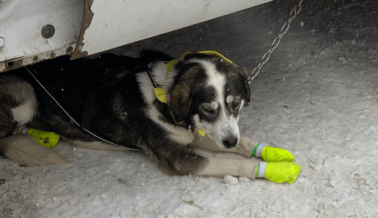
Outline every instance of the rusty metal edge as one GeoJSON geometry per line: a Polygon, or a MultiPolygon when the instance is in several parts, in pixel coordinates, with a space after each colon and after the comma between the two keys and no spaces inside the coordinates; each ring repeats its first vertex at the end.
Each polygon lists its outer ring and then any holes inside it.
{"type": "Polygon", "coordinates": [[[76,45],[75,49],[70,59],[72,60],[87,56],[89,52],[85,51],[81,51],[84,45],[83,39],[84,41],[84,36],[86,29],[88,29],[92,21],[94,14],[91,10],[91,7],[93,3],[93,0],[84,0],[84,9],[82,25],[79,38],[76,45]]]}
{"type": "Polygon", "coordinates": [[[0,73],[6,72],[12,70],[25,66],[51,59],[53,59],[56,57],[66,55],[70,55],[73,51],[73,47],[76,45],[74,44],[67,47],[60,48],[55,50],[42,53],[33,56],[21,57],[10,59],[3,62],[0,62],[0,73]]]}

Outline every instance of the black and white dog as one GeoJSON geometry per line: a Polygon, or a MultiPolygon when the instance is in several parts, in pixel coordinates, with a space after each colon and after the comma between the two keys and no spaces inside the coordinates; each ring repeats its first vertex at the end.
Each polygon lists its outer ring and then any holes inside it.
{"type": "MultiPolygon", "coordinates": [[[[34,66],[34,72],[39,72],[40,78],[46,84],[51,83],[48,78],[59,73],[65,76],[65,83],[54,95],[74,117],[82,117],[87,94],[95,88],[119,81],[97,92],[94,99],[92,119],[89,128],[94,132],[118,144],[131,144],[141,148],[148,158],[157,164],[162,171],[169,175],[188,174],[211,176],[220,176],[225,175],[244,176],[254,179],[257,163],[241,159],[207,158],[197,154],[194,147],[226,152],[235,152],[251,158],[256,143],[241,135],[238,128],[239,112],[250,99],[247,72],[216,52],[185,53],[182,58],[174,60],[167,55],[156,51],[143,51],[139,60],[108,54],[104,54],[97,58],[84,61],[68,62],[66,57],[62,63],[47,67],[44,63],[34,66]],[[131,72],[143,62],[148,64],[152,78],[146,71],[131,72]],[[154,81],[162,92],[165,100],[159,100],[155,93],[154,81]]],[[[38,144],[29,135],[13,134],[22,125],[59,133],[63,140],[80,147],[95,149],[126,150],[104,143],[82,131],[59,109],[49,101],[43,101],[37,86],[27,77],[18,72],[0,73],[0,155],[26,166],[66,163],[67,161],[52,149],[46,148],[38,144]]]]}

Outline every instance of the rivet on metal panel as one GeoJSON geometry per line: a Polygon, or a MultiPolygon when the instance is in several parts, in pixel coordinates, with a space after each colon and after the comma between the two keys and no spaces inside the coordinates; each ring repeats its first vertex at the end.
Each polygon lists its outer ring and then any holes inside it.
{"type": "Polygon", "coordinates": [[[66,50],[67,55],[68,54],[72,52],[73,51],[73,47],[71,46],[69,46],[66,50]]]}
{"type": "Polygon", "coordinates": [[[18,68],[22,66],[23,66],[23,61],[22,59],[20,60],[12,61],[8,61],[5,65],[5,71],[18,68]]]}
{"type": "Polygon", "coordinates": [[[5,39],[2,37],[0,37],[0,48],[4,46],[5,44],[5,39]]]}
{"type": "Polygon", "coordinates": [[[53,25],[49,24],[48,24],[44,26],[43,27],[41,31],[42,36],[47,39],[47,38],[51,38],[54,34],[55,33],[55,29],[53,25]]]}

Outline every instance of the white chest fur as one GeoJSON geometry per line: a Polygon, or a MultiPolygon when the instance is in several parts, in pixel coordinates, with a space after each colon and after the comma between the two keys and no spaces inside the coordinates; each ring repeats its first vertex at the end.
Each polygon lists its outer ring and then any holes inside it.
{"type": "Polygon", "coordinates": [[[25,103],[20,106],[13,109],[12,109],[14,120],[18,122],[18,126],[24,125],[32,120],[36,113],[36,109],[37,103],[36,105],[36,100],[32,98],[33,99],[28,99],[25,103]]]}

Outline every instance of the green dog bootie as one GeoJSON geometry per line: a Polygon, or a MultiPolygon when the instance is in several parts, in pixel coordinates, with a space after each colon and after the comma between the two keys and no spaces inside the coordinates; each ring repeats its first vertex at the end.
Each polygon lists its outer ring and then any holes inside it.
{"type": "Polygon", "coordinates": [[[292,162],[294,161],[294,157],[290,152],[286,150],[281,148],[271,147],[264,143],[259,143],[261,144],[257,144],[253,152],[253,156],[258,157],[262,157],[264,161],[269,162],[280,162],[284,161],[288,162],[292,162]]]}
{"type": "Polygon", "coordinates": [[[34,129],[25,127],[23,128],[22,128],[20,132],[24,134],[27,134],[31,136],[40,144],[48,148],[51,148],[55,146],[59,140],[60,136],[60,135],[53,132],[48,132],[41,130],[34,129]]]}
{"type": "Polygon", "coordinates": [[[298,165],[290,162],[273,162],[269,163],[265,162],[260,162],[256,169],[256,177],[269,179],[267,180],[278,183],[284,183],[286,182],[290,184],[295,181],[297,177],[300,172],[301,166],[298,165]]]}

